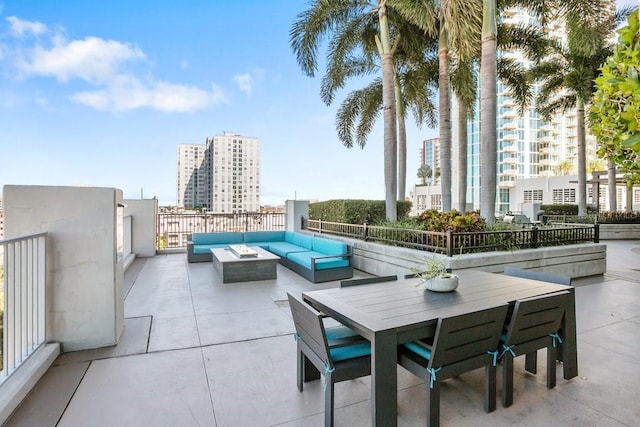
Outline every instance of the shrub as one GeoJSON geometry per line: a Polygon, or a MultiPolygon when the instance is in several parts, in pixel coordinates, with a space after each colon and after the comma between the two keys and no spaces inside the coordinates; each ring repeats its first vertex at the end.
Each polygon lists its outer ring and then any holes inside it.
{"type": "MultiPolygon", "coordinates": [[[[310,219],[344,223],[351,224],[377,224],[386,220],[386,210],[385,201],[373,200],[362,200],[339,199],[313,203],[309,204],[309,217],[310,219]]],[[[397,216],[399,220],[407,218],[411,207],[411,202],[405,201],[397,201],[397,216]]]]}
{"type": "Polygon", "coordinates": [[[551,205],[541,205],[540,209],[543,210],[545,215],[578,215],[578,206],[573,204],[555,204],[551,205]]]}
{"type": "Polygon", "coordinates": [[[640,212],[605,212],[598,215],[598,223],[615,224],[640,224],[640,212]]]}
{"type": "Polygon", "coordinates": [[[430,209],[425,211],[418,216],[416,220],[421,229],[425,230],[443,232],[450,228],[455,232],[469,232],[484,231],[486,228],[486,222],[476,210],[468,213],[462,213],[456,210],[452,210],[449,212],[440,212],[434,209],[430,209]]]}

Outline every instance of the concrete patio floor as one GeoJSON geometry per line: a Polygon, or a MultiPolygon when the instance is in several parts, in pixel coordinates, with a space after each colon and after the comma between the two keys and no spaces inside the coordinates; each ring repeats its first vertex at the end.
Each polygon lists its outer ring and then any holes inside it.
{"type": "MultiPolygon", "coordinates": [[[[323,426],[323,389],[321,381],[309,382],[301,394],[296,387],[294,329],[285,294],[337,286],[337,282],[314,285],[284,267],[278,266],[278,280],[229,284],[221,284],[209,263],[187,264],[185,254],[171,254],[136,260],[126,274],[125,327],[120,344],[114,347],[62,354],[6,424],[8,426],[323,426]]],[[[545,357],[540,353],[537,376],[524,373],[523,358],[516,359],[514,406],[501,408],[489,414],[483,411],[483,372],[478,370],[444,382],[441,397],[441,423],[448,426],[636,426],[640,417],[640,314],[640,241],[607,241],[607,274],[576,280],[579,376],[566,382],[558,365],[558,384],[552,391],[545,387],[545,357]]],[[[336,385],[336,426],[370,426],[370,376],[336,385]]],[[[426,386],[416,377],[398,367],[398,426],[417,426],[426,424],[426,386]]],[[[497,390],[501,393],[499,369],[497,390]]]]}

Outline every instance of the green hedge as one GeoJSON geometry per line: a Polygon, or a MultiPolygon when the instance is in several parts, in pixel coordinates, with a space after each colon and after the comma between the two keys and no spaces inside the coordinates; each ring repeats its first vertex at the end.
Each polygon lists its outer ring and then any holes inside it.
{"type": "Polygon", "coordinates": [[[550,205],[541,205],[540,209],[543,210],[545,215],[578,215],[578,205],[570,204],[554,204],[550,205]]]}
{"type": "MultiPolygon", "coordinates": [[[[309,208],[309,219],[344,223],[351,224],[376,224],[386,220],[386,208],[385,201],[373,200],[336,199],[322,202],[310,203],[309,208]]],[[[407,218],[411,208],[411,202],[407,201],[397,201],[397,216],[399,220],[407,218]]]]}

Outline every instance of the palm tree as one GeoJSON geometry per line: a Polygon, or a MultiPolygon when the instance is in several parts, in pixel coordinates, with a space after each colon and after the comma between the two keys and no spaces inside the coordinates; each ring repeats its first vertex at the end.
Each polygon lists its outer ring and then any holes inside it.
{"type": "MultiPolygon", "coordinates": [[[[317,69],[317,53],[323,38],[331,33],[338,36],[347,29],[352,30],[365,26],[370,27],[371,20],[377,20],[378,30],[376,41],[382,72],[382,89],[384,132],[384,167],[386,219],[390,221],[396,221],[397,217],[396,207],[397,185],[397,138],[394,65],[393,52],[387,8],[387,0],[378,0],[376,6],[357,0],[313,0],[309,9],[299,14],[290,31],[290,42],[299,64],[305,74],[313,78],[317,69]]],[[[356,31],[352,33],[356,37],[363,33],[356,31]]],[[[330,47],[335,39],[330,40],[330,47]]]]}
{"type": "Polygon", "coordinates": [[[626,9],[608,18],[586,23],[582,22],[580,27],[568,27],[568,44],[555,43],[546,59],[532,68],[531,72],[533,77],[541,82],[540,91],[537,98],[537,109],[545,120],[549,120],[553,114],[575,108],[576,112],[577,139],[578,151],[577,156],[578,192],[578,212],[580,216],[586,215],[586,123],[585,106],[590,102],[596,89],[594,83],[595,78],[599,75],[599,69],[609,55],[613,54],[613,47],[608,39],[622,19],[626,18],[631,9],[626,9]],[[590,25],[590,31],[585,31],[585,25],[590,25]],[[590,45],[589,50],[585,49],[586,44],[590,45]]]}
{"type": "Polygon", "coordinates": [[[574,162],[568,159],[567,159],[560,162],[556,165],[556,172],[562,176],[570,175],[569,174],[573,171],[574,167],[574,162]]]}
{"type": "MultiPolygon", "coordinates": [[[[426,124],[433,128],[436,122],[436,108],[432,100],[435,86],[438,82],[434,77],[437,73],[437,64],[432,53],[435,41],[425,39],[423,31],[416,26],[409,23],[389,9],[390,18],[393,23],[393,38],[397,41],[394,45],[395,75],[395,85],[398,131],[398,200],[403,200],[406,193],[406,127],[405,122],[407,109],[411,111],[418,125],[426,124]]],[[[376,34],[375,29],[363,28],[362,38],[358,40],[354,39],[351,32],[345,35],[344,39],[336,40],[328,61],[327,72],[322,80],[321,95],[324,102],[329,105],[333,102],[337,90],[343,87],[348,78],[379,75],[379,66],[376,61],[377,49],[374,38],[376,34]]],[[[345,146],[351,148],[357,143],[360,147],[364,147],[372,127],[382,108],[382,80],[378,77],[365,88],[351,92],[342,103],[336,117],[336,128],[340,139],[345,146]]]]}
{"type": "Polygon", "coordinates": [[[450,63],[452,53],[463,61],[473,56],[477,48],[477,35],[480,30],[480,22],[479,14],[481,5],[480,0],[426,0],[421,2],[413,2],[409,1],[394,3],[394,7],[409,20],[420,26],[428,36],[438,34],[439,83],[439,132],[442,205],[443,212],[451,210],[451,174],[452,170],[451,153],[451,108],[450,91],[451,76],[450,63]],[[437,14],[424,13],[433,9],[437,14]]]}
{"type": "MultiPolygon", "coordinates": [[[[481,112],[481,183],[483,190],[481,196],[481,214],[489,224],[495,221],[497,147],[496,120],[497,96],[496,89],[497,57],[497,28],[496,13],[499,0],[483,0],[482,50],[481,59],[481,100],[480,104],[481,112]]],[[[543,26],[552,15],[558,18],[564,15],[568,16],[568,20],[576,30],[583,27],[583,23],[598,16],[601,11],[601,0],[504,0],[499,3],[501,9],[513,6],[520,6],[528,9],[538,16],[543,26]]]]}

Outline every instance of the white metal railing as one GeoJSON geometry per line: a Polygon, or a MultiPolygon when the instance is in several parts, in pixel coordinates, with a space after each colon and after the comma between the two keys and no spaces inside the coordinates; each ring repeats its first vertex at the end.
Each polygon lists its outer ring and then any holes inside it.
{"type": "Polygon", "coordinates": [[[0,247],[4,253],[2,258],[4,278],[2,291],[4,300],[2,322],[2,369],[0,373],[0,383],[4,381],[46,341],[46,301],[45,296],[46,274],[46,233],[12,239],[0,240],[0,247]]]}

